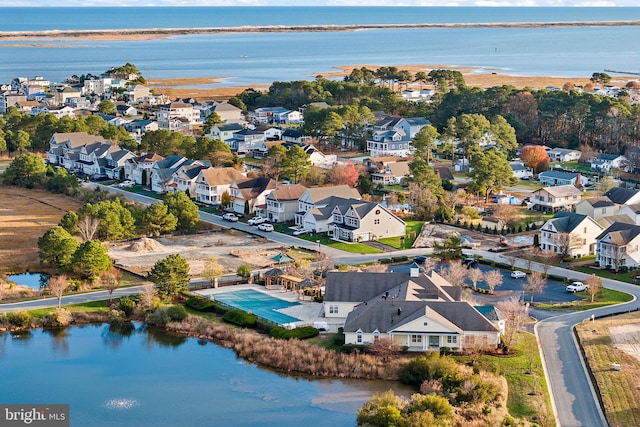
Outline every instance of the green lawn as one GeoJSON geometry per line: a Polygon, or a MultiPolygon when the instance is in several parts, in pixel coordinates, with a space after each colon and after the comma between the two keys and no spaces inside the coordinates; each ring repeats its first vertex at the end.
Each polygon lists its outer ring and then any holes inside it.
{"type": "Polygon", "coordinates": [[[317,242],[319,239],[321,244],[337,249],[342,250],[347,252],[365,254],[374,254],[383,253],[383,251],[373,247],[364,244],[358,243],[354,243],[338,242],[329,238],[325,235],[311,234],[313,235],[304,235],[299,237],[312,242],[317,242]]]}
{"type": "Polygon", "coordinates": [[[578,271],[589,274],[594,274],[599,277],[611,279],[633,284],[635,284],[635,276],[640,275],[640,271],[631,271],[624,273],[616,273],[611,271],[598,269],[584,266],[577,266],[572,268],[573,270],[578,271]]]}
{"type": "Polygon", "coordinates": [[[392,247],[396,249],[402,249],[411,248],[422,228],[424,221],[406,220],[406,233],[404,241],[404,245],[401,245],[401,237],[392,237],[379,239],[378,242],[392,247]]]}
{"type": "Polygon", "coordinates": [[[543,187],[537,180],[519,180],[519,182],[514,186],[516,187],[528,190],[537,190],[543,187]]]}
{"type": "Polygon", "coordinates": [[[590,296],[584,292],[575,293],[577,296],[581,296],[583,300],[571,303],[557,304],[537,304],[537,308],[552,310],[571,310],[582,311],[620,303],[628,302],[632,300],[632,296],[629,294],[611,289],[603,288],[601,293],[594,298],[594,303],[590,302],[590,296]]]}

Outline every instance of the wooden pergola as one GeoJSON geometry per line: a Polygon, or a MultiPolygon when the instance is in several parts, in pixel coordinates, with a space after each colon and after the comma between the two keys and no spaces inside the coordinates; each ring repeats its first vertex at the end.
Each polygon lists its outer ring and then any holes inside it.
{"type": "Polygon", "coordinates": [[[284,275],[284,271],[278,268],[274,268],[269,270],[264,273],[265,285],[265,289],[271,289],[278,288],[281,286],[279,278],[284,275]]]}
{"type": "Polygon", "coordinates": [[[305,296],[309,296],[312,300],[316,297],[321,297],[321,286],[320,282],[307,278],[296,284],[296,289],[298,293],[298,297],[300,300],[304,300],[305,296]]]}

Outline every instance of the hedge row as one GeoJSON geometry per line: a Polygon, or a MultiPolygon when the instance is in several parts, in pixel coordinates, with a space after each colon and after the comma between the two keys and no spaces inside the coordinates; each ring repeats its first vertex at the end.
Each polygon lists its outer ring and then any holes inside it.
{"type": "Polygon", "coordinates": [[[314,337],[319,335],[319,330],[311,326],[306,326],[293,329],[286,329],[280,326],[276,326],[270,329],[270,336],[275,338],[282,339],[305,339],[314,337]]]}
{"type": "Polygon", "coordinates": [[[253,328],[256,326],[257,318],[255,315],[247,313],[241,310],[233,309],[222,316],[222,319],[227,322],[237,325],[237,326],[253,328]]]}

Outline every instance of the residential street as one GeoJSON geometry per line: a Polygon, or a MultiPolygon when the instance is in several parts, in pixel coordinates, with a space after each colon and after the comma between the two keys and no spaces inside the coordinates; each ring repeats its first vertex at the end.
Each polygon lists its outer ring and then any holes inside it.
{"type": "MultiPolygon", "coordinates": [[[[613,313],[620,313],[640,309],[640,287],[608,279],[603,279],[603,286],[628,293],[635,297],[633,301],[620,305],[579,312],[565,312],[558,314],[531,309],[530,314],[539,318],[535,328],[543,358],[545,373],[551,392],[557,424],[563,427],[598,427],[607,425],[572,332],[573,326],[593,315],[597,317],[613,313]]],[[[335,263],[356,264],[375,261],[381,258],[404,255],[411,257],[430,253],[430,249],[417,249],[365,255],[349,253],[287,235],[275,232],[264,232],[240,222],[228,222],[216,215],[201,213],[202,220],[219,226],[231,228],[261,236],[276,242],[322,252],[333,259],[335,263]]],[[[42,300],[0,305],[0,311],[9,311],[57,306],[57,301],[54,297],[42,300]]],[[[68,304],[107,299],[108,291],[96,292],[64,297],[63,304],[68,304]]],[[[568,270],[558,267],[551,267],[548,274],[580,280],[586,278],[586,274],[568,270]]],[[[154,203],[156,199],[111,187],[100,186],[142,203],[154,203]]],[[[464,250],[468,254],[476,254],[488,259],[504,262],[500,254],[482,250],[464,250]]],[[[117,297],[140,292],[141,286],[117,289],[112,296],[117,297]]],[[[526,269],[526,263],[522,259],[515,265],[526,269]]],[[[535,263],[531,268],[542,272],[541,266],[535,263]]]]}

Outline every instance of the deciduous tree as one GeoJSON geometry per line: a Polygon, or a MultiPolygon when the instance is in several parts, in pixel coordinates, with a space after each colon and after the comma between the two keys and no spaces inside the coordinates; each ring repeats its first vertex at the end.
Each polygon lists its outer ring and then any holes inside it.
{"type": "Polygon", "coordinates": [[[451,284],[457,286],[463,286],[465,278],[467,277],[467,268],[462,264],[460,260],[455,260],[448,263],[447,266],[441,268],[439,272],[440,275],[451,284]]]}
{"type": "Polygon", "coordinates": [[[49,293],[57,298],[58,304],[58,308],[61,308],[61,300],[65,290],[68,286],[68,281],[66,275],[56,276],[50,277],[47,283],[46,287],[49,293]]]}
{"type": "Polygon", "coordinates": [[[587,286],[586,292],[590,297],[590,301],[593,303],[597,295],[601,293],[603,287],[602,284],[602,279],[594,274],[586,277],[583,283],[587,286]]]}
{"type": "Polygon", "coordinates": [[[536,271],[532,271],[527,277],[523,288],[526,292],[530,294],[530,302],[533,303],[534,297],[535,293],[536,294],[542,293],[546,284],[547,280],[542,273],[536,271]]]}
{"type": "Polygon", "coordinates": [[[500,271],[493,269],[484,273],[483,280],[487,285],[491,294],[493,294],[496,287],[501,286],[503,282],[503,277],[500,271]]]}
{"type": "Polygon", "coordinates": [[[527,145],[522,148],[520,154],[520,158],[523,162],[525,166],[531,168],[535,174],[537,174],[547,169],[550,161],[548,154],[544,147],[540,145],[527,145]]]}
{"type": "Polygon", "coordinates": [[[115,290],[119,287],[121,282],[122,274],[121,270],[113,266],[110,267],[110,268],[102,272],[100,276],[100,280],[109,293],[109,302],[113,301],[112,300],[112,295],[115,290]]]}
{"type": "Polygon", "coordinates": [[[483,279],[484,275],[483,271],[478,268],[472,268],[467,271],[467,276],[472,283],[473,289],[476,290],[477,288],[477,283],[483,279]]]}

